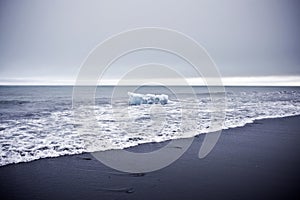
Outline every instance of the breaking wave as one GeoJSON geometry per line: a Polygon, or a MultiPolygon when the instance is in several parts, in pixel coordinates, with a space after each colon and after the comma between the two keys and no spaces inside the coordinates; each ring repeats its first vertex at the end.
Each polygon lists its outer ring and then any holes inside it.
{"type": "MultiPolygon", "coordinates": [[[[181,103],[165,94],[156,95],[152,94],[146,94],[128,93],[129,97],[122,99],[132,105],[140,106],[128,106],[128,103],[120,103],[115,106],[109,103],[109,98],[98,98],[94,107],[81,107],[83,113],[94,112],[96,124],[90,123],[86,116],[75,116],[69,97],[62,97],[58,95],[49,95],[48,100],[43,96],[34,98],[30,96],[24,100],[12,96],[10,101],[7,96],[2,96],[0,100],[0,142],[1,146],[0,159],[0,166],[13,163],[26,162],[42,158],[73,154],[79,154],[85,152],[102,151],[112,149],[122,149],[144,143],[164,141],[174,139],[194,136],[203,133],[210,132],[211,116],[213,111],[210,96],[205,94],[199,94],[199,101],[195,100],[189,96],[185,97],[181,103]],[[185,118],[196,120],[197,128],[193,135],[186,135],[187,130],[182,128],[181,123],[183,119],[182,110],[182,102],[188,104],[185,118]]],[[[280,88],[274,91],[266,91],[254,89],[250,91],[226,92],[226,114],[222,129],[241,127],[258,119],[273,118],[300,115],[300,89],[284,90],[280,88]]],[[[189,123],[185,128],[189,129],[189,123]]]]}

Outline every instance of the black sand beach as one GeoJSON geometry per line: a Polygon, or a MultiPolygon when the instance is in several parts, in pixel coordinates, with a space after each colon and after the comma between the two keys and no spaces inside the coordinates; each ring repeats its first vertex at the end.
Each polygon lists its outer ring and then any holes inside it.
{"type": "MultiPolygon", "coordinates": [[[[16,164],[0,167],[0,191],[1,199],[113,199],[246,199],[299,199],[300,183],[300,133],[300,116],[277,119],[269,119],[257,121],[244,127],[224,130],[217,144],[211,153],[203,159],[197,157],[204,135],[195,138],[194,143],[182,157],[171,165],[161,170],[144,174],[127,174],[115,171],[105,166],[96,160],[89,154],[78,155],[38,160],[33,162],[16,164]]],[[[147,144],[134,147],[138,150],[150,148],[162,145],[163,144],[147,144]]]]}

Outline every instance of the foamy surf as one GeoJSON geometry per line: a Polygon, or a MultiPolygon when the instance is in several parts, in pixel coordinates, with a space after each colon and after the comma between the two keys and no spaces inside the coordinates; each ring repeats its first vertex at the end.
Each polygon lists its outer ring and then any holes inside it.
{"type": "MultiPolygon", "coordinates": [[[[182,101],[187,103],[190,111],[186,117],[192,119],[196,119],[197,124],[196,131],[191,134],[181,128],[182,115],[181,111],[182,107],[181,103],[174,98],[160,92],[159,95],[150,95],[146,92],[142,94],[131,93],[132,96],[147,100],[147,103],[133,104],[139,106],[128,106],[128,97],[120,98],[120,105],[113,106],[107,97],[97,97],[95,106],[81,106],[83,112],[91,111],[95,113],[97,124],[96,128],[93,124],[83,123],[87,120],[74,120],[74,115],[69,96],[64,96],[62,91],[54,94],[38,93],[34,98],[30,95],[24,99],[24,95],[20,97],[14,94],[13,96],[1,95],[0,106],[1,113],[0,138],[1,149],[0,156],[0,166],[13,163],[26,162],[42,158],[55,157],[65,155],[79,154],[84,152],[103,151],[113,149],[121,149],[145,143],[166,141],[173,139],[184,138],[210,132],[211,101],[209,95],[204,93],[198,93],[198,101],[187,95],[182,101]],[[167,103],[159,103],[168,99],[167,103]]],[[[255,88],[245,92],[242,87],[241,91],[227,92],[226,97],[227,104],[226,115],[222,129],[240,127],[259,119],[275,118],[300,115],[300,89],[292,89],[288,90],[279,88],[273,91],[267,91],[255,88]]],[[[6,93],[12,94],[8,87],[6,93]]],[[[151,91],[158,90],[154,86],[151,91]]]]}

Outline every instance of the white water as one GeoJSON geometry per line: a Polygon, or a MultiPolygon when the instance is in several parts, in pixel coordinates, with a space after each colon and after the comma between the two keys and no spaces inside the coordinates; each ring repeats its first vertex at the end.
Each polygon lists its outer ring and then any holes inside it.
{"type": "MultiPolygon", "coordinates": [[[[194,136],[185,134],[191,125],[186,120],[184,128],[181,125],[183,118],[196,120],[197,127],[194,135],[210,132],[210,117],[212,112],[210,98],[204,95],[199,97],[199,101],[196,101],[190,97],[186,97],[181,103],[175,99],[169,100],[167,104],[142,104],[134,106],[128,106],[128,99],[115,105],[107,103],[102,103],[98,105],[78,108],[84,115],[80,116],[77,111],[74,118],[74,110],[69,108],[60,109],[56,108],[52,110],[44,111],[33,114],[26,117],[10,117],[1,119],[0,140],[1,147],[0,158],[0,166],[12,163],[26,162],[42,158],[96,151],[100,151],[112,149],[122,149],[144,143],[165,141],[167,140],[194,136]],[[86,114],[90,115],[90,113],[94,113],[96,123],[92,123],[91,118],[87,118],[86,114]],[[187,105],[188,112],[182,115],[182,104],[187,105]]],[[[299,91],[275,91],[273,92],[251,92],[227,93],[226,104],[227,102],[226,115],[222,128],[225,129],[244,126],[246,124],[258,119],[273,118],[300,115],[300,95],[299,91]]],[[[11,102],[2,102],[6,107],[2,107],[3,112],[11,102]]],[[[14,102],[13,110],[17,111],[18,107],[16,107],[14,102]]]]}

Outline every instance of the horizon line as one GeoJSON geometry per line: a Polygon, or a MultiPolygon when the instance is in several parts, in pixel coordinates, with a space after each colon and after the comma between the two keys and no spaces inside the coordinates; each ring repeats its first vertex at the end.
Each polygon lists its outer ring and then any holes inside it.
{"type": "Polygon", "coordinates": [[[149,87],[147,86],[156,87],[163,87],[167,86],[174,87],[189,87],[187,86],[196,87],[221,87],[219,86],[228,87],[300,87],[300,85],[208,85],[210,86],[206,85],[147,85],[149,84],[143,85],[98,85],[72,85],[60,84],[62,85],[54,84],[18,84],[12,85],[0,84],[0,87],[40,87],[38,86],[45,87],[95,87],[93,86],[100,87],[129,87],[142,86],[149,87]]]}
{"type": "MultiPolygon", "coordinates": [[[[103,79],[97,82],[97,84],[89,80],[78,80],[76,85],[76,78],[50,77],[38,78],[34,77],[28,78],[6,78],[0,77],[0,86],[77,86],[139,86],[144,85],[155,86],[159,85],[172,86],[272,86],[276,87],[285,86],[300,86],[300,75],[292,76],[250,76],[246,77],[241,76],[229,77],[221,77],[221,84],[211,85],[206,84],[206,80],[210,78],[192,77],[185,78],[185,82],[183,85],[181,80],[170,78],[142,79],[132,79],[122,80],[120,85],[120,79],[103,79]]],[[[216,80],[218,79],[216,76],[216,80]]]]}

